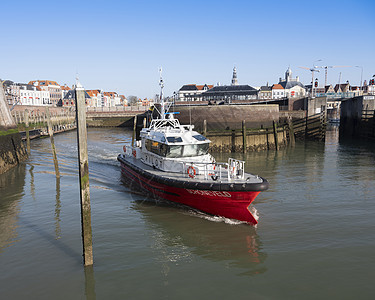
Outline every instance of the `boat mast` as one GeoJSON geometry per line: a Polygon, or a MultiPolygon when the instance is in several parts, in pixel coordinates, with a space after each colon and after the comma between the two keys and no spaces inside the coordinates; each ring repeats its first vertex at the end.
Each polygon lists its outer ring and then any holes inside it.
{"type": "Polygon", "coordinates": [[[165,120],[165,111],[164,102],[163,91],[164,83],[162,77],[162,69],[161,66],[159,70],[160,76],[159,84],[161,88],[160,96],[160,100],[161,110],[160,109],[161,119],[165,120]]]}

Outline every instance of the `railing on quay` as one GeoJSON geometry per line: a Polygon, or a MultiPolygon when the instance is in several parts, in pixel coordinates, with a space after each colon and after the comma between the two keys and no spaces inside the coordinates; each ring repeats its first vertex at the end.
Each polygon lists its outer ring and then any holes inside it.
{"type": "Polygon", "coordinates": [[[108,113],[119,113],[124,112],[141,111],[145,112],[145,111],[149,110],[150,106],[138,105],[134,105],[132,106],[124,106],[104,107],[87,107],[86,110],[87,113],[101,113],[99,112],[108,113]]]}

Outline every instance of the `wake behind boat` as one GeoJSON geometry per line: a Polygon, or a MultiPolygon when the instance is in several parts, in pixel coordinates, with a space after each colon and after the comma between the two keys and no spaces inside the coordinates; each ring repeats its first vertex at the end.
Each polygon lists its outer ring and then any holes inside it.
{"type": "Polygon", "coordinates": [[[244,172],[245,161],[229,158],[227,163],[218,163],[212,155],[208,153],[210,140],[193,130],[195,125],[181,125],[172,113],[167,113],[169,103],[165,103],[163,97],[163,81],[160,77],[161,90],[159,118],[151,121],[149,128],[143,128],[140,133],[140,140],[131,146],[124,146],[124,154],[118,154],[118,160],[121,164],[122,177],[124,182],[136,188],[140,188],[156,198],[160,198],[185,205],[202,211],[206,213],[247,222],[257,224],[257,216],[251,213],[249,206],[260,192],[268,189],[268,181],[258,176],[244,172]]]}

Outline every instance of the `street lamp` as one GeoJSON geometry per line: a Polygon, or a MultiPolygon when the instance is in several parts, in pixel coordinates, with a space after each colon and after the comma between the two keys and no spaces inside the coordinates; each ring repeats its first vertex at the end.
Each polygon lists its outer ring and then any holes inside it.
{"type": "Polygon", "coordinates": [[[354,67],[361,68],[361,72],[360,87],[361,92],[362,90],[362,81],[363,71],[363,67],[361,66],[356,66],[354,67]]]}

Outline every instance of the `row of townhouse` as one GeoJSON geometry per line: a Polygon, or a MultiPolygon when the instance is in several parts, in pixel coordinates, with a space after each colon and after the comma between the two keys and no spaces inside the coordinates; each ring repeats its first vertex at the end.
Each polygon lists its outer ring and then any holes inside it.
{"type": "MultiPolygon", "coordinates": [[[[6,80],[3,84],[5,89],[6,97],[8,101],[9,105],[28,105],[39,106],[43,105],[56,106],[75,106],[74,102],[75,96],[73,87],[71,88],[66,85],[60,86],[56,81],[46,80],[35,80],[31,81],[27,84],[21,83],[15,83],[12,81],[6,80]]],[[[126,97],[115,92],[105,92],[101,90],[88,90],[86,93],[86,105],[92,107],[104,107],[125,106],[127,105],[127,101],[126,97]]]]}
{"type": "Polygon", "coordinates": [[[4,81],[4,85],[6,97],[10,105],[20,104],[21,105],[50,105],[52,104],[50,95],[49,91],[42,89],[38,86],[36,86],[29,84],[18,83],[14,83],[10,81],[4,81]]]}
{"type": "MultiPolygon", "coordinates": [[[[119,95],[115,92],[105,92],[99,89],[94,90],[85,90],[86,107],[106,107],[127,106],[127,100],[124,95],[119,95]]],[[[75,106],[75,90],[68,90],[68,92],[62,100],[60,106],[69,107],[75,106]]]]}
{"type": "Polygon", "coordinates": [[[219,85],[215,86],[206,84],[202,85],[188,84],[179,89],[176,101],[218,101],[223,100],[227,102],[232,101],[267,99],[278,99],[288,97],[294,98],[295,97],[304,97],[306,94],[306,90],[303,84],[300,82],[298,77],[292,79],[292,72],[289,67],[285,74],[285,79],[280,78],[279,83],[271,86],[268,85],[255,88],[248,85],[238,85],[236,68],[233,69],[232,84],[230,85],[219,85]]]}
{"type": "Polygon", "coordinates": [[[236,68],[233,69],[232,84],[222,86],[219,84],[216,86],[206,84],[202,85],[188,84],[181,87],[178,92],[174,94],[175,101],[222,101],[229,102],[245,100],[274,100],[286,98],[301,98],[312,95],[317,97],[321,96],[336,97],[349,97],[367,94],[375,94],[375,79],[370,80],[369,85],[365,80],[362,87],[352,86],[348,83],[338,84],[334,86],[330,85],[323,87],[318,87],[318,81],[314,81],[314,85],[304,85],[300,82],[299,77],[293,78],[290,66],[285,73],[285,78],[279,78],[279,83],[258,87],[252,87],[248,85],[238,85],[237,78],[236,68]]]}

